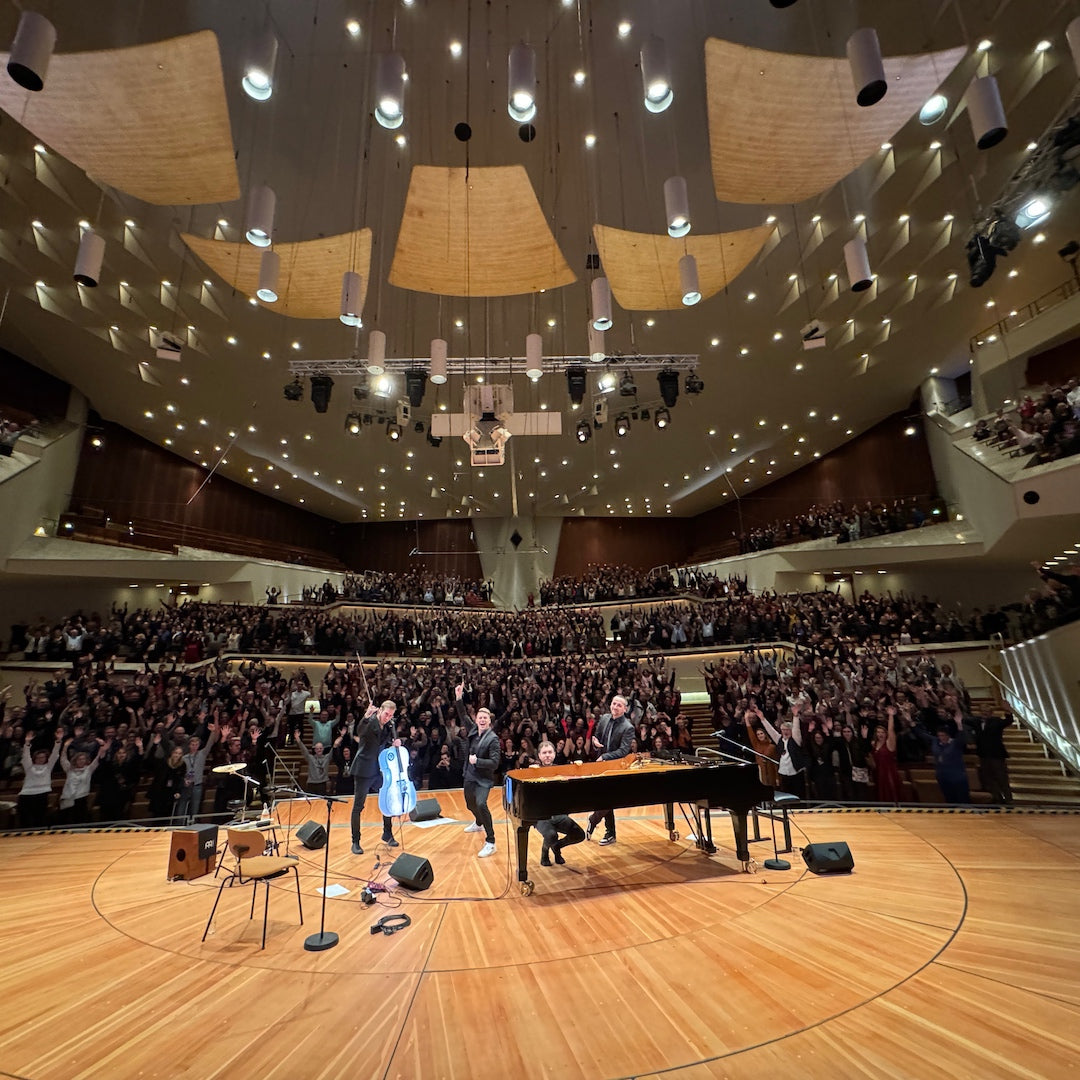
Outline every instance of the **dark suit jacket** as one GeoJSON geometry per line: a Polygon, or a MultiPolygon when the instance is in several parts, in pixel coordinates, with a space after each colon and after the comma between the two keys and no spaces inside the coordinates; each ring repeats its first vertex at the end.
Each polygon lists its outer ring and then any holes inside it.
{"type": "Polygon", "coordinates": [[[615,720],[609,712],[603,715],[598,723],[596,736],[601,742],[604,748],[597,760],[615,760],[629,755],[634,734],[633,726],[627,714],[615,720]]]}
{"type": "Polygon", "coordinates": [[[391,721],[384,725],[380,725],[376,713],[359,723],[356,735],[356,748],[351,762],[350,773],[355,778],[373,778],[380,773],[378,757],[381,751],[391,745],[395,736],[395,723],[391,721]]]}
{"type": "Polygon", "coordinates": [[[491,727],[482,735],[469,717],[462,702],[455,701],[461,725],[468,730],[464,771],[464,782],[472,782],[490,787],[494,782],[496,772],[501,761],[501,752],[499,738],[491,727]],[[468,762],[468,757],[474,754],[478,757],[475,765],[468,762]]]}

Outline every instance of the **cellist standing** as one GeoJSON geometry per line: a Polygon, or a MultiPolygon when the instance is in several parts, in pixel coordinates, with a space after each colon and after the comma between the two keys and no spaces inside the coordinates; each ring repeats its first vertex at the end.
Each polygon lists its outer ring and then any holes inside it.
{"type": "MultiPolygon", "coordinates": [[[[356,732],[357,748],[350,767],[350,773],[354,779],[354,793],[351,817],[352,855],[362,855],[363,850],[360,844],[361,818],[367,795],[380,789],[383,780],[379,762],[379,755],[382,750],[391,746],[401,748],[401,740],[397,738],[393,722],[396,709],[395,702],[386,699],[377,709],[373,702],[369,704],[356,732]]],[[[389,847],[399,847],[393,836],[393,822],[389,816],[383,815],[382,842],[389,847]]]]}

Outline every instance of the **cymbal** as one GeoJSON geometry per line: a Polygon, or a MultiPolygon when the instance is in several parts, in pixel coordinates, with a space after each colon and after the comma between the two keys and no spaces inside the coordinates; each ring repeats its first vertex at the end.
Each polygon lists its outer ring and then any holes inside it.
{"type": "Polygon", "coordinates": [[[219,774],[233,774],[241,772],[247,767],[247,763],[243,762],[236,762],[213,767],[212,772],[219,774]]]}

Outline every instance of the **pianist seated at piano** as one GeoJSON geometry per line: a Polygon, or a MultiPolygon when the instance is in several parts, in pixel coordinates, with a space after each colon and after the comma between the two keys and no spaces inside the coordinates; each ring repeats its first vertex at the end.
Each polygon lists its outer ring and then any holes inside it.
{"type": "MultiPolygon", "coordinates": [[[[552,854],[556,864],[565,865],[562,849],[585,841],[585,830],[567,814],[557,814],[549,818],[536,822],[535,827],[544,840],[540,862],[541,866],[550,867],[552,854]]],[[[550,742],[544,741],[538,749],[539,765],[532,765],[533,768],[549,767],[555,764],[556,754],[554,745],[550,742]]]]}

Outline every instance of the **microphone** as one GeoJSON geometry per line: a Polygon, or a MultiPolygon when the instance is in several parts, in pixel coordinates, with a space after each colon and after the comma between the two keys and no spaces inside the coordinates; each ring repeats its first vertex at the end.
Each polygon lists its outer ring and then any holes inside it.
{"type": "Polygon", "coordinates": [[[777,759],[765,755],[731,738],[722,731],[715,731],[713,735],[720,738],[744,751],[748,751],[756,757],[771,763],[776,763],[777,759]]]}

